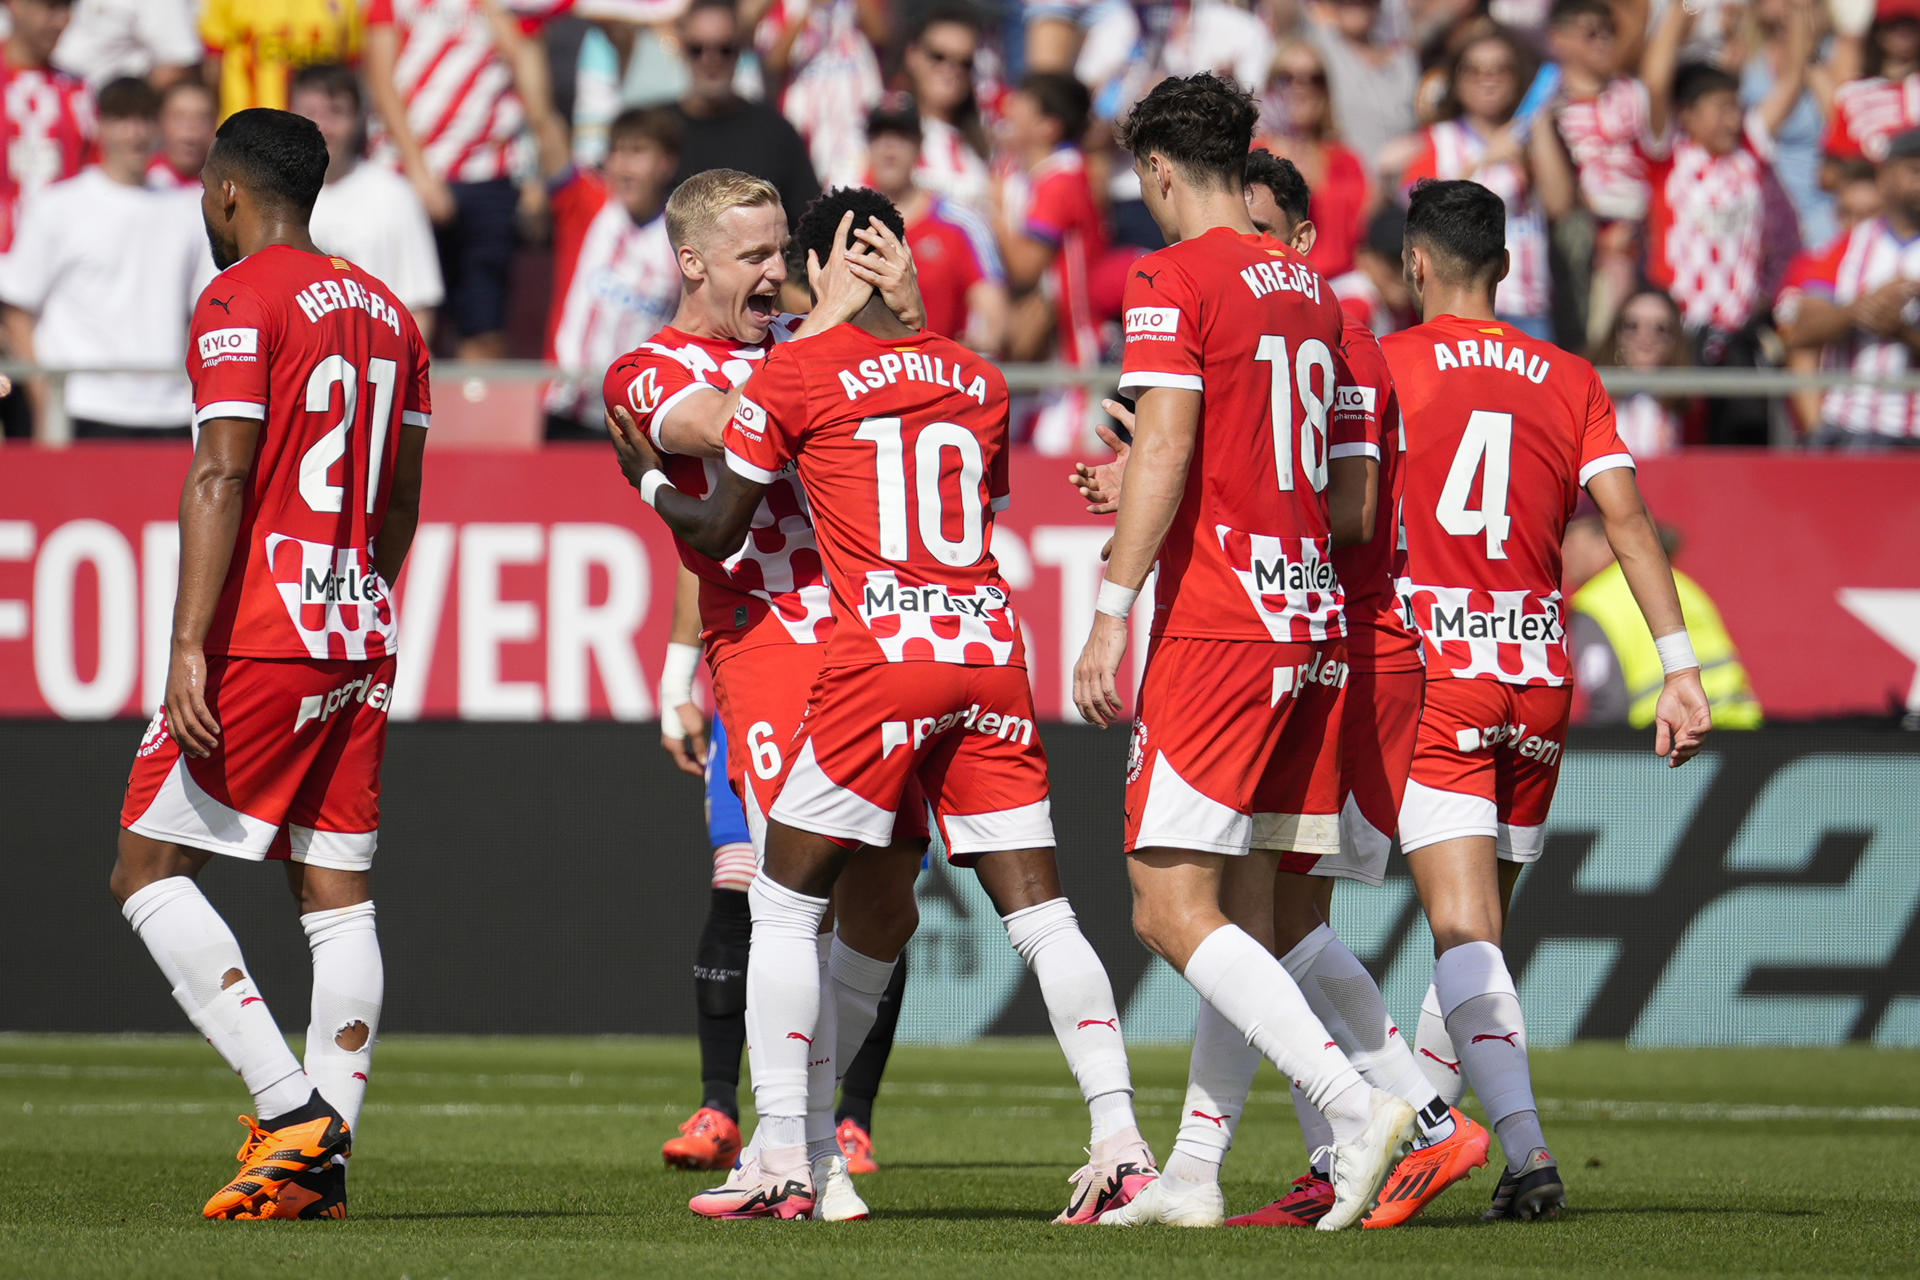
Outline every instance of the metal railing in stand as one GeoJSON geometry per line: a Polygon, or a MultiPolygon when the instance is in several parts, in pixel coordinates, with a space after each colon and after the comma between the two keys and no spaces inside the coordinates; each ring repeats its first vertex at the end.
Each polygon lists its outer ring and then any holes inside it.
{"type": "MultiPolygon", "coordinates": [[[[1869,388],[1920,394],[1920,372],[1882,378],[1862,379],[1846,371],[1797,372],[1785,369],[1671,368],[1647,371],[1603,367],[1600,371],[1604,385],[1615,396],[1645,393],[1663,397],[1711,399],[1777,398],[1801,391],[1822,391],[1835,388],[1869,388]]],[[[116,365],[53,368],[0,360],[0,373],[19,386],[32,381],[42,389],[38,439],[44,444],[63,445],[72,441],[71,419],[67,409],[67,380],[74,375],[129,373],[171,373],[177,369],[116,365]]],[[[570,371],[538,361],[509,360],[484,362],[438,361],[432,366],[435,380],[442,383],[476,380],[482,383],[543,383],[558,379],[599,383],[603,370],[570,371]]],[[[1117,386],[1121,370],[1111,365],[1082,370],[1055,364],[1010,364],[1001,366],[1011,392],[1038,392],[1079,385],[1103,392],[1117,386]]]]}

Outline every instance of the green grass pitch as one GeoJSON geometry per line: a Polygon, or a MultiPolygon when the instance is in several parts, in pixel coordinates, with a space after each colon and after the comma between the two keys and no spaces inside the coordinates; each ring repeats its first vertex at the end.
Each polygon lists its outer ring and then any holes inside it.
{"type": "MultiPolygon", "coordinates": [[[[1085,1138],[1084,1112],[1054,1045],[1028,1041],[899,1050],[876,1116],[881,1172],[860,1181],[876,1217],[861,1224],[705,1223],[683,1205],[711,1176],[663,1170],[657,1148],[694,1102],[692,1043],[657,1039],[441,1039],[395,1036],[381,1044],[346,1223],[207,1223],[197,1216],[202,1201],[232,1173],[246,1094],[197,1039],[0,1036],[0,1275],[11,1277],[313,1277],[840,1276],[1093,1277],[1368,1276],[1920,1274],[1920,1054],[1868,1049],[1647,1052],[1597,1045],[1535,1054],[1536,1081],[1549,1134],[1566,1170],[1571,1208],[1559,1223],[1482,1225],[1493,1177],[1483,1169],[1407,1228],[1376,1232],[1114,1230],[1052,1227],[1085,1138]]],[[[1279,1080],[1264,1072],[1227,1173],[1230,1212],[1258,1207],[1301,1168],[1298,1134],[1279,1080]]],[[[1156,1046],[1134,1054],[1142,1123],[1158,1151],[1169,1146],[1184,1078],[1184,1054],[1156,1046]]]]}

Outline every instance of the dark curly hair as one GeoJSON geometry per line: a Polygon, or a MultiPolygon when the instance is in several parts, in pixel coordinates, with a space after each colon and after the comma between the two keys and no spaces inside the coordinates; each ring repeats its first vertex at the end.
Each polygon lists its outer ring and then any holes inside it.
{"type": "Polygon", "coordinates": [[[879,192],[865,187],[840,187],[824,192],[809,203],[799,220],[790,243],[790,266],[803,280],[809,251],[824,263],[837,247],[852,247],[860,243],[852,237],[853,230],[866,227],[870,218],[876,219],[904,243],[906,236],[903,218],[891,201],[879,192]],[[840,220],[850,209],[856,215],[844,246],[835,246],[834,239],[840,220]]]}
{"type": "Polygon", "coordinates": [[[310,211],[323,185],[329,161],[327,146],[316,124],[305,117],[273,108],[249,108],[233,114],[219,127],[211,153],[211,163],[261,198],[301,212],[310,211]]]}
{"type": "Polygon", "coordinates": [[[1138,160],[1157,152],[1173,162],[1190,182],[1238,191],[1244,186],[1247,157],[1259,111],[1253,97],[1232,82],[1208,71],[1187,77],[1165,79],[1135,105],[1118,129],[1118,142],[1138,160]]]}
{"type": "Polygon", "coordinates": [[[1310,207],[1310,190],[1302,175],[1291,161],[1277,156],[1264,147],[1249,153],[1246,162],[1246,183],[1248,187],[1263,186],[1270,191],[1278,207],[1293,227],[1308,219],[1310,207]]]}

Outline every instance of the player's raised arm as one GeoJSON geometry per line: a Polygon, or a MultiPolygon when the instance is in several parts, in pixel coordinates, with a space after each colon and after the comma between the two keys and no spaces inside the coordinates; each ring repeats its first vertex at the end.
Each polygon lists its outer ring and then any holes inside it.
{"type": "Polygon", "coordinates": [[[1696,755],[1713,723],[1668,560],[1630,467],[1618,467],[1595,474],[1585,486],[1602,515],[1607,538],[1658,648],[1667,677],[1656,706],[1656,752],[1676,767],[1696,755]]]}
{"type": "Polygon", "coordinates": [[[730,466],[721,472],[713,492],[704,500],[691,497],[670,484],[661,467],[660,456],[625,406],[615,406],[606,417],[623,473],[649,505],[653,506],[670,528],[692,548],[716,560],[725,560],[741,547],[767,482],[746,477],[730,466]]]}
{"type": "Polygon", "coordinates": [[[241,522],[249,475],[256,455],[261,424],[258,420],[222,417],[201,423],[193,461],[183,487],[179,509],[180,560],[165,703],[169,729],[191,754],[205,758],[217,744],[219,728],[205,701],[207,675],[204,643],[228,573],[241,522]]]}
{"type": "Polygon", "coordinates": [[[1121,504],[1106,579],[1101,586],[1092,629],[1074,672],[1074,702],[1085,720],[1104,728],[1117,718],[1123,709],[1117,690],[1117,672],[1127,644],[1127,615],[1153,565],[1182,500],[1201,415],[1202,392],[1183,387],[1146,386],[1137,399],[1133,444],[1128,457],[1125,501],[1121,504]]]}

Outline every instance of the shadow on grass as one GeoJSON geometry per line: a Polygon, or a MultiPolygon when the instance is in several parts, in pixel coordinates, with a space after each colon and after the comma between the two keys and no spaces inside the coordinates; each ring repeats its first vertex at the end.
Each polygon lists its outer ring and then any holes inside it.
{"type": "Polygon", "coordinates": [[[1004,1169],[1013,1170],[1066,1168],[1062,1161],[1001,1161],[983,1160],[976,1161],[910,1162],[888,1161],[883,1170],[945,1171],[975,1169],[1004,1169]]]}
{"type": "Polygon", "coordinates": [[[876,1219],[941,1221],[946,1220],[1024,1220],[1043,1226],[1052,1224],[1048,1212],[1027,1208],[948,1206],[909,1209],[893,1208],[876,1209],[876,1219]]]}
{"type": "Polygon", "coordinates": [[[354,1213],[354,1219],[364,1222],[381,1222],[503,1219],[540,1219],[618,1216],[607,1210],[568,1209],[474,1209],[435,1211],[354,1213]]]}
{"type": "MultiPolygon", "coordinates": [[[[1722,1217],[1755,1216],[1790,1218],[1826,1216],[1826,1211],[1802,1208],[1766,1208],[1736,1205],[1722,1206],[1688,1206],[1623,1205],[1619,1206],[1582,1206],[1566,1211],[1556,1222],[1574,1222],[1587,1217],[1636,1216],[1657,1217],[1692,1216],[1713,1216],[1722,1217]]],[[[1420,1219],[1410,1225],[1436,1230],[1482,1231],[1510,1224],[1499,1222],[1487,1223],[1476,1218],[1457,1220],[1420,1219]]],[[[1551,1223],[1515,1223],[1511,1226],[1544,1229],[1551,1229],[1551,1223]]]]}

